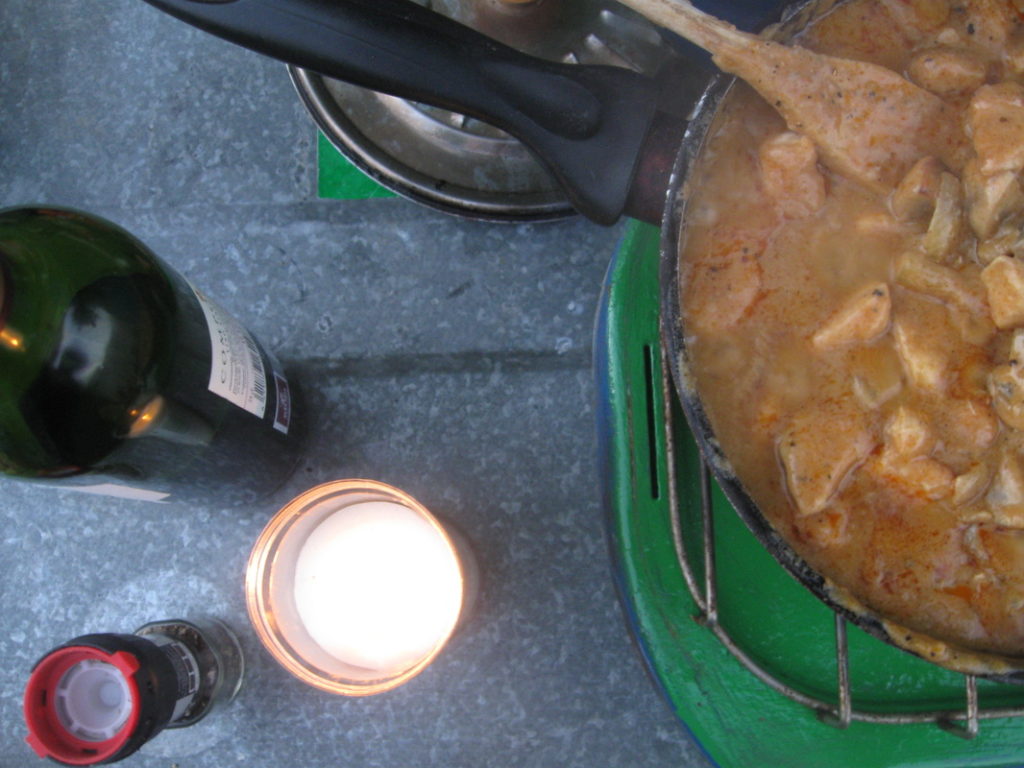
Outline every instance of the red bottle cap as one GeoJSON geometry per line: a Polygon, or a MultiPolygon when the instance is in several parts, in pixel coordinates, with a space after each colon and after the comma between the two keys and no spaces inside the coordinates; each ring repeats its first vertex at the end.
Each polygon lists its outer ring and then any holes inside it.
{"type": "Polygon", "coordinates": [[[26,741],[40,757],[48,757],[67,765],[92,765],[104,762],[118,754],[126,745],[138,725],[141,707],[138,685],[135,674],[141,666],[137,657],[124,650],[108,652],[99,648],[80,645],[71,645],[54,649],[35,666],[27,685],[24,698],[24,715],[29,731],[26,741]]]}

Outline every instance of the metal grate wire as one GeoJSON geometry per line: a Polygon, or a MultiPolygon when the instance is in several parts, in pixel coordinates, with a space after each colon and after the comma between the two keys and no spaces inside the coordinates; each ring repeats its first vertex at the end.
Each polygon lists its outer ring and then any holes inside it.
{"type": "Polygon", "coordinates": [[[956,710],[933,710],[910,713],[862,711],[853,706],[847,639],[847,620],[837,613],[834,622],[837,676],[836,701],[832,702],[806,695],[778,679],[762,667],[738,645],[719,621],[711,473],[703,458],[700,482],[704,580],[698,580],[685,546],[678,493],[672,408],[674,393],[667,368],[665,348],[661,345],[661,393],[665,423],[665,456],[672,530],[677,557],[688,588],[701,613],[697,618],[750,672],[775,691],[813,710],[821,721],[836,728],[845,729],[853,722],[895,725],[933,723],[953,735],[969,740],[978,736],[980,721],[1002,718],[1024,717],[1024,707],[980,707],[976,676],[964,673],[964,708],[956,710]]]}

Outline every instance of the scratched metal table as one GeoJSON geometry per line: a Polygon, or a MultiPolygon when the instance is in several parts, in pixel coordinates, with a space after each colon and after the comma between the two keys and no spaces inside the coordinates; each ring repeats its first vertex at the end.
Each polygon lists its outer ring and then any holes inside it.
{"type": "Polygon", "coordinates": [[[313,431],[307,456],[287,486],[263,503],[243,510],[120,502],[0,481],[0,656],[0,766],[30,766],[39,762],[24,743],[20,696],[30,666],[49,647],[87,631],[128,631],[148,620],[212,612],[239,630],[250,667],[240,699],[195,727],[162,733],[125,764],[139,766],[586,766],[707,765],[644,674],[613,594],[599,498],[591,366],[593,316],[605,268],[621,233],[577,220],[545,225],[508,226],[456,220],[396,198],[341,202],[316,199],[315,131],[292,90],[284,67],[195,32],[135,0],[4,0],[0,5],[0,206],[36,202],[77,206],[104,215],[132,231],[239,317],[288,364],[306,391],[313,431]],[[463,528],[476,549],[485,579],[476,615],[433,666],[407,686],[373,699],[347,700],[318,692],[289,677],[259,646],[245,616],[241,579],[249,549],[267,519],[287,498],[321,481],[360,475],[400,486],[463,528]]]}

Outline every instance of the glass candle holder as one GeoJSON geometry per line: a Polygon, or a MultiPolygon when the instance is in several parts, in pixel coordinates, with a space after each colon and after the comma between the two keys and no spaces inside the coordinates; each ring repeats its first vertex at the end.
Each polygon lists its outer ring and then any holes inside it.
{"type": "Polygon", "coordinates": [[[475,589],[475,565],[464,543],[411,496],[386,484],[368,480],[342,480],[321,485],[302,494],[283,507],[263,530],[250,556],[246,577],[246,598],[250,619],[262,643],[279,663],[300,680],[325,691],[350,696],[371,695],[398,687],[422,671],[441,651],[458,624],[475,589]]]}

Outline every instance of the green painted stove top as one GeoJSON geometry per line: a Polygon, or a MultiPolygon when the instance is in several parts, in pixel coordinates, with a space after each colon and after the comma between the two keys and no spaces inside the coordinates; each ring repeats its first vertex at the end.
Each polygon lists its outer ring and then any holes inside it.
{"type": "Polygon", "coordinates": [[[394,193],[380,185],[352,164],[330,141],[323,133],[317,131],[317,193],[320,198],[345,200],[387,197],[395,197],[394,193]]]}
{"type": "MultiPolygon", "coordinates": [[[[772,768],[895,768],[899,766],[1024,766],[1024,719],[981,720],[978,738],[968,742],[931,724],[896,725],[853,722],[845,731],[821,722],[811,709],[791,701],[752,676],[697,619],[700,611],[688,591],[676,557],[668,503],[664,405],[660,396],[661,367],[658,331],[658,231],[648,225],[632,223],[608,272],[599,320],[595,353],[608,532],[619,593],[640,651],[673,710],[714,761],[725,768],[760,765],[772,768]]],[[[713,491],[720,621],[739,646],[776,677],[804,693],[831,702],[837,700],[834,615],[778,565],[741,522],[716,485],[713,491]]],[[[899,651],[849,625],[849,662],[854,708],[866,711],[962,710],[965,706],[964,678],[899,651]]],[[[675,457],[683,530],[696,531],[700,512],[700,458],[680,412],[675,412],[675,457]]],[[[978,681],[981,708],[1024,706],[1024,688],[978,681]]]]}

